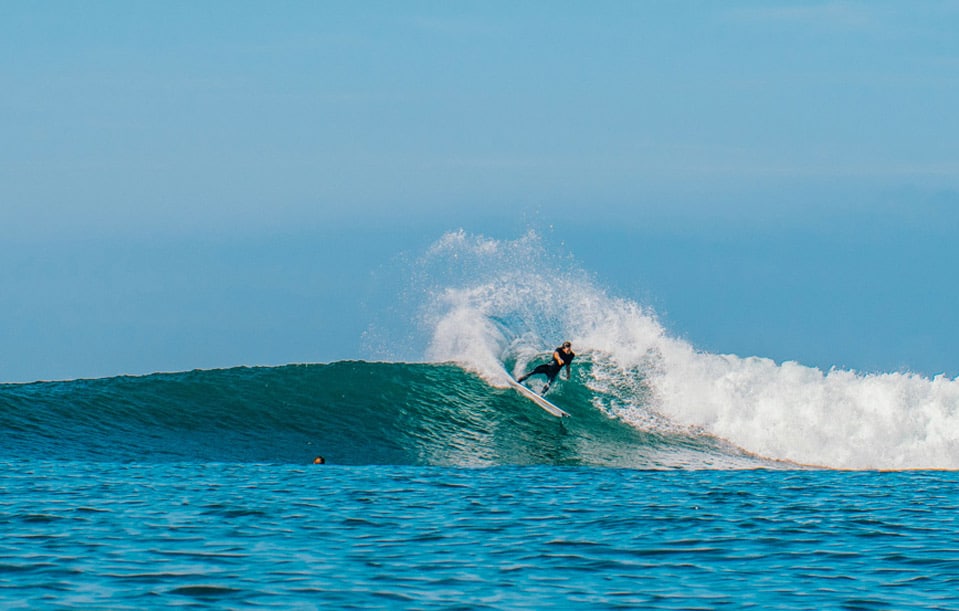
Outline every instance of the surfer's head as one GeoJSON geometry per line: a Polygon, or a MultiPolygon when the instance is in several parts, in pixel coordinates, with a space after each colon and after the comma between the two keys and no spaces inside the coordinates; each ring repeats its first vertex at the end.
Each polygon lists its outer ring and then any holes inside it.
{"type": "Polygon", "coordinates": [[[569,341],[564,341],[562,345],[562,348],[565,349],[571,349],[571,342],[569,341]]]}
{"type": "Polygon", "coordinates": [[[322,456],[318,456],[314,458],[313,463],[314,464],[325,464],[325,458],[322,456]]]}

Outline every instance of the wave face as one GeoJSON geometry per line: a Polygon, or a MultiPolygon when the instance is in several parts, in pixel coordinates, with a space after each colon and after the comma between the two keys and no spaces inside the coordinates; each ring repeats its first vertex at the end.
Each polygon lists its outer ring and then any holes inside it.
{"type": "Polygon", "coordinates": [[[235,462],[306,463],[321,454],[332,464],[371,464],[480,466],[506,464],[598,465],[643,468],[746,466],[756,461],[713,440],[647,433],[590,408],[588,389],[570,384],[553,398],[573,410],[576,426],[557,420],[511,390],[492,387],[480,378],[454,365],[352,362],[201,371],[144,376],[0,386],[0,427],[5,433],[0,453],[4,458],[122,462],[235,462]]]}

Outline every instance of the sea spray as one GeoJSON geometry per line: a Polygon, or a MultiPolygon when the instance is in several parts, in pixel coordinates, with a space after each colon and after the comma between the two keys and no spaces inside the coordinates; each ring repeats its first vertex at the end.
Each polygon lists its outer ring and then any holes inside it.
{"type": "Polygon", "coordinates": [[[513,241],[492,239],[459,231],[445,234],[418,263],[420,270],[439,270],[421,306],[419,321],[430,336],[425,355],[431,361],[454,362],[501,387],[505,371],[522,372],[534,358],[546,358],[553,345],[570,338],[581,357],[589,355],[588,374],[578,367],[578,381],[594,392],[591,405],[648,432],[699,434],[722,438],[746,451],[775,460],[846,469],[880,469],[959,468],[959,380],[940,377],[932,379],[909,373],[864,374],[835,368],[827,372],[793,362],[778,363],[762,357],[712,354],[699,351],[690,343],[670,335],[650,309],[631,300],[609,295],[567,255],[546,243],[533,231],[513,241]]]}

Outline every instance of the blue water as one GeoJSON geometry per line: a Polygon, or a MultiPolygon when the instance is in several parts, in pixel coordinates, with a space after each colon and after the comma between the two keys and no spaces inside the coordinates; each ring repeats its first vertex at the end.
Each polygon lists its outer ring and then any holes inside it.
{"type": "Polygon", "coordinates": [[[225,609],[718,609],[959,609],[959,379],[818,369],[756,357],[707,354],[668,334],[651,312],[628,300],[611,297],[575,268],[546,278],[517,269],[516,261],[543,260],[547,253],[533,236],[509,244],[456,232],[443,237],[417,265],[395,303],[365,339],[384,348],[381,360],[211,370],[0,386],[0,609],[146,609],[175,607],[225,609]],[[569,380],[556,380],[548,397],[572,416],[557,420],[507,386],[506,375],[528,371],[565,338],[578,354],[569,380]],[[392,351],[397,345],[422,356],[405,361],[392,351]]]}
{"type": "Polygon", "coordinates": [[[0,607],[14,609],[135,609],[167,607],[261,609],[422,608],[465,609],[621,608],[938,609],[959,608],[959,530],[956,489],[959,476],[946,472],[900,473],[774,470],[649,471],[611,468],[542,466],[477,468],[373,466],[6,461],[2,463],[0,510],[0,607]]]}

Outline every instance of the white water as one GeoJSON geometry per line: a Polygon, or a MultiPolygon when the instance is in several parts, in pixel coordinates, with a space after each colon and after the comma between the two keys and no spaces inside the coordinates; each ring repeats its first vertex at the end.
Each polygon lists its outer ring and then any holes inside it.
{"type": "Polygon", "coordinates": [[[907,373],[861,374],[843,370],[824,371],[791,362],[778,364],[767,358],[702,353],[685,341],[669,336],[651,311],[630,300],[610,296],[565,257],[547,252],[535,232],[514,241],[499,241],[459,232],[445,234],[419,263],[423,270],[439,280],[428,294],[422,321],[430,335],[427,357],[430,361],[456,361],[496,385],[504,385],[502,362],[515,359],[517,372],[565,339],[570,339],[579,355],[593,364],[589,378],[580,380],[597,393],[596,406],[642,429],[701,431],[726,440],[747,451],[771,459],[846,469],[959,469],[959,380],[940,377],[933,379],[907,373]],[[545,266],[559,271],[545,279],[528,270],[545,266]]]}

